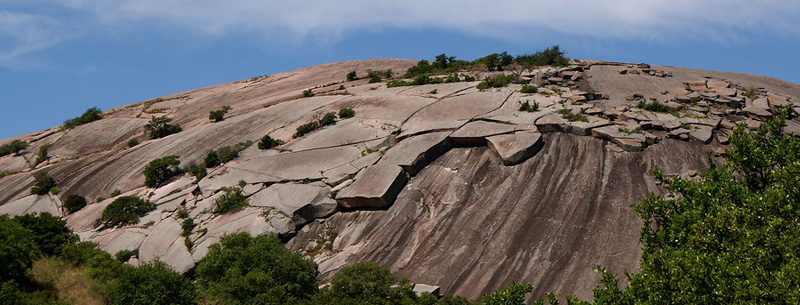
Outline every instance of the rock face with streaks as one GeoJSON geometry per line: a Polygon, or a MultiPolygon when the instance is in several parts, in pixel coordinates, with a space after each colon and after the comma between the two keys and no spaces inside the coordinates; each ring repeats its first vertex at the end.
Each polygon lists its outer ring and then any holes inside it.
{"type": "MultiPolygon", "coordinates": [[[[54,128],[0,141],[0,146],[21,139],[30,145],[18,155],[0,156],[0,213],[12,215],[46,212],[64,217],[72,230],[110,253],[139,250],[131,265],[159,259],[181,272],[189,272],[215,242],[231,233],[278,234],[292,248],[318,262],[323,282],[344,265],[372,259],[419,284],[420,290],[463,295],[472,298],[508,285],[513,280],[534,284],[536,298],[550,291],[587,298],[600,279],[593,269],[600,264],[618,274],[637,269],[639,250],[638,233],[642,224],[629,206],[652,192],[663,192],[648,172],[656,168],[673,175],[694,176],[708,167],[707,151],[723,152],[737,123],[753,131],[783,107],[800,113],[800,86],[774,79],[741,74],[657,66],[574,60],[568,67],[544,67],[522,73],[521,81],[538,86],[536,93],[522,93],[520,84],[480,91],[475,81],[388,88],[385,83],[369,83],[367,79],[346,81],[346,73],[385,70],[402,71],[415,64],[415,60],[385,59],[335,63],[178,93],[106,111],[103,119],[67,130],[54,128]],[[260,150],[254,144],[240,152],[238,158],[210,169],[201,179],[185,174],[154,188],[145,187],[142,169],[152,160],[171,155],[178,156],[182,167],[203,162],[207,152],[267,136],[286,142],[272,149],[260,150]],[[134,224],[110,229],[96,224],[99,216],[117,196],[134,196],[154,202],[158,207],[134,224]],[[170,116],[184,131],[159,139],[150,139],[142,128],[152,117],[170,116]],[[355,117],[343,118],[300,136],[298,128],[344,108],[355,110],[355,117]],[[37,173],[44,173],[55,179],[61,193],[42,196],[29,194],[37,173]],[[240,190],[247,206],[224,214],[215,213],[218,203],[230,190],[240,190]],[[61,202],[69,195],[88,197],[89,205],[67,216],[61,202]],[[226,106],[232,107],[222,122],[209,122],[208,113],[226,106]],[[37,164],[37,150],[49,146],[47,160],[37,164]],[[184,232],[182,223],[194,223],[194,229],[184,232]],[[303,91],[311,89],[315,96],[304,98],[303,91]],[[131,138],[141,143],[129,148],[131,138]]],[[[800,120],[793,118],[783,132],[800,136],[800,120]]],[[[463,71],[479,79],[499,72],[463,71]]]]}

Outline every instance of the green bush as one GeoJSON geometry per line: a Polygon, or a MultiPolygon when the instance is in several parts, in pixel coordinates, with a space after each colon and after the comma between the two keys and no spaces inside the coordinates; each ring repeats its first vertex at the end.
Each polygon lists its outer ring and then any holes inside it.
{"type": "Polygon", "coordinates": [[[538,51],[533,54],[517,56],[514,61],[528,68],[532,68],[542,66],[555,66],[560,67],[569,65],[569,59],[565,57],[563,52],[558,45],[553,45],[555,46],[538,51]]]}
{"type": "Polygon", "coordinates": [[[70,129],[75,127],[81,125],[102,119],[102,112],[98,107],[93,107],[86,110],[80,117],[69,119],[64,122],[63,129],[70,129]]]}
{"type": "Polygon", "coordinates": [[[525,305],[526,303],[525,295],[531,292],[533,288],[531,284],[521,284],[514,281],[507,288],[497,291],[492,294],[482,296],[481,301],[486,305],[525,305]]]}
{"type": "Polygon", "coordinates": [[[196,292],[191,280],[174,271],[162,261],[156,261],[143,264],[136,267],[125,267],[125,271],[109,285],[112,305],[171,305],[196,304],[196,292]]]}
{"type": "Polygon", "coordinates": [[[50,158],[48,156],[48,151],[51,146],[52,148],[52,144],[45,144],[41,146],[40,146],[37,152],[37,157],[34,164],[34,167],[39,164],[40,164],[50,158]]]}
{"type": "Polygon", "coordinates": [[[312,90],[313,89],[308,89],[303,91],[303,97],[313,97],[315,95],[312,90]]]}
{"type": "Polygon", "coordinates": [[[491,88],[499,88],[504,87],[511,83],[515,78],[513,75],[497,74],[498,75],[484,77],[484,81],[475,86],[480,90],[485,90],[491,88]]]}
{"type": "Polygon", "coordinates": [[[168,181],[173,177],[182,173],[179,167],[180,161],[178,160],[178,156],[167,156],[152,161],[144,168],[143,173],[145,177],[145,185],[149,187],[157,187],[168,181]]]}
{"type": "Polygon", "coordinates": [[[535,112],[539,110],[539,103],[534,101],[534,102],[535,103],[531,104],[527,101],[523,101],[525,102],[522,102],[518,110],[521,111],[531,112],[535,112]]]}
{"type": "Polygon", "coordinates": [[[199,181],[204,178],[207,174],[206,166],[202,165],[196,164],[192,164],[187,167],[183,170],[195,177],[195,181],[199,181]]]}
{"type": "Polygon", "coordinates": [[[0,283],[11,280],[17,280],[24,279],[26,270],[32,266],[33,261],[39,257],[40,253],[34,241],[33,233],[25,228],[18,222],[11,219],[6,215],[0,215],[0,266],[2,266],[2,272],[0,272],[0,283]]]}
{"type": "Polygon", "coordinates": [[[353,81],[357,79],[356,71],[352,71],[348,73],[347,72],[346,79],[347,77],[347,81],[353,81]]]}
{"type": "Polygon", "coordinates": [[[294,133],[292,137],[294,138],[298,138],[319,128],[319,124],[315,121],[313,122],[309,122],[309,123],[298,126],[295,133],[294,133]]]}
{"type": "Polygon", "coordinates": [[[27,214],[15,217],[14,220],[21,224],[21,225],[34,234],[32,239],[41,253],[45,255],[57,255],[61,253],[63,248],[68,244],[78,241],[78,236],[74,234],[66,226],[66,221],[47,212],[37,214],[27,214]]]}
{"type": "Polygon", "coordinates": [[[588,117],[582,114],[573,114],[571,110],[566,108],[562,109],[557,112],[562,115],[562,117],[570,122],[580,121],[581,122],[589,122],[588,117]]]}
{"type": "Polygon", "coordinates": [[[67,196],[63,203],[63,205],[69,215],[76,212],[86,206],[87,203],[84,197],[77,195],[73,194],[67,196]]]}
{"type": "Polygon", "coordinates": [[[381,73],[378,71],[368,70],[367,72],[368,74],[369,79],[370,77],[369,83],[377,83],[382,81],[382,79],[380,75],[381,73]]]}
{"type": "Polygon", "coordinates": [[[182,131],[182,128],[178,125],[173,125],[169,123],[173,120],[165,116],[160,117],[153,117],[144,127],[147,132],[149,132],[151,138],[153,139],[162,138],[175,133],[182,131]]]}
{"type": "Polygon", "coordinates": [[[341,108],[338,112],[338,114],[339,118],[343,119],[350,118],[355,116],[355,111],[351,108],[341,108]]]}
{"type": "Polygon", "coordinates": [[[34,174],[34,185],[31,190],[31,194],[40,195],[46,195],[52,188],[56,186],[55,180],[42,171],[38,173],[34,174]]]}
{"type": "Polygon", "coordinates": [[[253,237],[246,233],[237,233],[222,238],[219,244],[215,244],[210,247],[207,255],[197,263],[196,276],[201,302],[207,304],[305,304],[317,291],[318,284],[316,264],[297,253],[287,249],[275,235],[261,235],[253,237]]]}
{"type": "Polygon", "coordinates": [[[28,147],[28,143],[24,141],[20,140],[15,140],[10,143],[0,146],[0,157],[12,154],[16,155],[20,154],[18,153],[28,147]]]}
{"type": "Polygon", "coordinates": [[[274,139],[268,135],[265,135],[259,140],[258,145],[258,149],[264,150],[273,148],[283,144],[285,142],[279,139],[274,139]]]}
{"type": "Polygon", "coordinates": [[[224,146],[219,148],[215,151],[213,150],[208,152],[204,160],[204,165],[208,168],[212,168],[224,163],[226,163],[238,157],[240,152],[252,145],[252,141],[247,141],[238,143],[233,146],[224,146]]]}
{"type": "Polygon", "coordinates": [[[219,214],[223,214],[234,211],[238,210],[248,205],[247,198],[243,195],[241,187],[223,187],[222,190],[225,193],[218,197],[215,201],[215,208],[213,213],[219,214]]]}
{"type": "Polygon", "coordinates": [[[139,140],[135,138],[131,138],[127,143],[128,148],[133,147],[139,144],[139,140]]]}
{"type": "Polygon", "coordinates": [[[329,286],[322,288],[314,300],[316,304],[417,304],[417,296],[412,290],[412,284],[406,279],[398,279],[390,272],[388,268],[382,267],[373,262],[364,262],[343,268],[338,273],[334,275],[329,286]]]}
{"type": "Polygon", "coordinates": [[[209,115],[209,119],[214,122],[219,122],[224,120],[224,115],[232,108],[228,106],[223,106],[223,108],[218,110],[210,111],[209,115]]]}
{"type": "Polygon", "coordinates": [[[477,62],[482,64],[486,66],[489,71],[502,71],[504,67],[512,63],[513,57],[505,52],[500,53],[496,53],[490,54],[484,57],[477,60],[477,62]]]}
{"type": "Polygon", "coordinates": [[[121,262],[126,262],[132,257],[136,254],[135,253],[134,251],[126,250],[120,250],[115,254],[115,258],[121,262]]]}
{"type": "Polygon", "coordinates": [[[185,218],[182,223],[182,232],[181,236],[182,236],[186,237],[190,235],[192,231],[195,227],[196,226],[191,218],[185,218]]]}
{"type": "Polygon", "coordinates": [[[123,271],[123,264],[108,253],[98,248],[96,243],[90,242],[76,242],[68,245],[62,253],[61,257],[71,262],[76,265],[85,267],[88,275],[94,279],[97,279],[100,287],[92,287],[95,292],[107,298],[108,291],[105,288],[108,282],[118,277],[123,271]]]}
{"type": "Polygon", "coordinates": [[[221,162],[218,155],[216,151],[212,150],[210,151],[209,151],[204,159],[204,164],[206,168],[212,168],[217,166],[221,164],[221,162]]]}
{"type": "Polygon", "coordinates": [[[530,85],[523,85],[520,90],[520,93],[524,93],[529,94],[536,93],[538,92],[538,88],[536,86],[530,85]]]}
{"type": "Polygon", "coordinates": [[[329,112],[325,114],[319,119],[319,123],[318,123],[320,127],[326,126],[333,125],[336,123],[336,113],[332,112],[329,112]]]}
{"type": "Polygon", "coordinates": [[[132,196],[123,196],[118,198],[108,205],[104,210],[99,221],[102,224],[110,227],[133,224],[137,223],[140,217],[156,209],[156,205],[148,201],[132,196]]]}

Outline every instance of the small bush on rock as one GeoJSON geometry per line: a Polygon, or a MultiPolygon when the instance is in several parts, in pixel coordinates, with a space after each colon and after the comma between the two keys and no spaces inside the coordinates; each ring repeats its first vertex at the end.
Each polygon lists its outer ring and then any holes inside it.
{"type": "Polygon", "coordinates": [[[70,129],[80,125],[86,124],[95,121],[102,119],[102,112],[98,107],[93,107],[86,110],[80,117],[69,119],[64,122],[63,129],[70,129]]]}
{"type": "Polygon", "coordinates": [[[223,187],[222,190],[225,193],[215,200],[216,206],[213,212],[217,214],[224,214],[229,212],[238,210],[248,205],[247,199],[242,192],[242,188],[238,187],[223,187]]]}
{"type": "Polygon", "coordinates": [[[28,147],[28,143],[24,141],[19,140],[15,140],[10,143],[0,146],[0,157],[12,154],[16,155],[20,154],[18,153],[28,147]]]}
{"type": "Polygon", "coordinates": [[[354,117],[355,113],[355,111],[351,108],[341,108],[338,112],[338,114],[339,118],[344,119],[354,117]]]}
{"type": "Polygon", "coordinates": [[[99,221],[102,224],[111,227],[122,225],[136,224],[140,217],[156,209],[156,205],[148,201],[132,196],[123,196],[118,198],[108,205],[104,210],[99,221]]]}
{"type": "Polygon", "coordinates": [[[144,168],[143,173],[145,177],[145,185],[149,187],[156,187],[166,182],[173,177],[182,173],[179,167],[180,163],[177,156],[168,156],[162,158],[153,160],[144,168]]]}
{"type": "Polygon", "coordinates": [[[224,120],[224,115],[232,108],[228,106],[223,106],[223,108],[221,109],[215,110],[210,112],[209,115],[209,119],[213,122],[219,122],[224,120]]]}
{"type": "Polygon", "coordinates": [[[182,131],[182,128],[178,125],[168,124],[173,120],[165,116],[161,117],[153,117],[148,124],[144,126],[145,130],[149,133],[152,139],[162,138],[175,133],[182,131]]]}
{"type": "Polygon", "coordinates": [[[520,93],[525,93],[529,94],[536,93],[538,92],[538,88],[536,86],[530,85],[523,85],[520,90],[520,93]]]}
{"type": "Polygon", "coordinates": [[[277,146],[284,144],[284,141],[283,141],[279,139],[274,139],[268,135],[265,135],[259,140],[257,148],[263,150],[270,149],[277,146]]]}
{"type": "Polygon", "coordinates": [[[357,79],[356,71],[352,71],[348,73],[347,72],[346,79],[347,77],[347,81],[353,81],[357,79]]]}
{"type": "Polygon", "coordinates": [[[46,195],[52,188],[56,186],[56,181],[45,173],[40,172],[34,175],[35,180],[34,185],[31,190],[31,194],[40,195],[46,195]]]}
{"type": "Polygon", "coordinates": [[[312,90],[313,89],[308,89],[303,91],[303,97],[313,97],[315,95],[312,90]]]}
{"type": "Polygon", "coordinates": [[[84,197],[77,195],[73,194],[67,196],[63,204],[68,214],[72,214],[72,213],[76,212],[86,206],[87,203],[84,197]]]}

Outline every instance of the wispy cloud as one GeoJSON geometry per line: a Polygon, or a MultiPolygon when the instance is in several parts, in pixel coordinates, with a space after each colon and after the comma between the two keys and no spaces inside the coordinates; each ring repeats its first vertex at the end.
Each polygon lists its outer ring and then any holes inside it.
{"type": "MultiPolygon", "coordinates": [[[[80,23],[87,33],[118,29],[127,29],[157,25],[201,35],[220,36],[245,33],[255,35],[268,41],[292,41],[301,43],[309,38],[325,37],[335,40],[342,35],[365,29],[398,28],[443,28],[481,35],[504,33],[501,37],[543,32],[603,38],[674,42],[684,40],[721,42],[733,40],[744,41],[747,36],[764,34],[797,38],[800,34],[800,2],[780,0],[674,0],[670,1],[652,0],[505,0],[493,1],[417,0],[395,1],[356,0],[344,1],[316,0],[255,1],[251,0],[124,0],[108,1],[86,0],[37,0],[53,7],[74,12],[90,20],[80,23]]],[[[32,13],[0,12],[0,61],[57,44],[66,36],[56,30],[63,24],[73,24],[72,20],[32,13]]]]}
{"type": "Polygon", "coordinates": [[[0,11],[0,65],[8,65],[10,61],[21,55],[50,47],[58,44],[66,40],[70,34],[58,20],[46,16],[5,11],[0,11]]]}

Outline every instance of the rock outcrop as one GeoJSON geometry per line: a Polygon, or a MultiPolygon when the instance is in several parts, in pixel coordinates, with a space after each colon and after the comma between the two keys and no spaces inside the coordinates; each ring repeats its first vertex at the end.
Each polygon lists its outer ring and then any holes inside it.
{"type": "MultiPolygon", "coordinates": [[[[179,93],[106,111],[103,119],[65,131],[55,128],[1,141],[0,145],[22,139],[31,145],[19,155],[0,156],[0,213],[12,215],[45,212],[65,217],[68,226],[84,240],[95,241],[104,251],[139,250],[131,264],[160,259],[181,272],[189,271],[223,235],[235,233],[277,234],[288,241],[288,246],[317,261],[324,281],[346,264],[372,259],[417,283],[427,283],[418,290],[460,294],[474,298],[517,280],[534,284],[537,297],[550,290],[587,298],[599,280],[593,266],[605,265],[613,272],[636,271],[639,252],[638,233],[641,223],[628,206],[652,192],[664,192],[648,173],[655,167],[670,175],[695,175],[708,167],[707,151],[723,154],[733,130],[739,123],[754,131],[783,106],[800,114],[800,86],[766,77],[670,67],[579,60],[563,68],[544,67],[523,73],[522,80],[539,86],[537,93],[521,93],[519,84],[480,91],[476,81],[389,88],[384,84],[345,80],[348,71],[404,70],[417,62],[412,60],[384,59],[329,64],[179,93]],[[200,181],[186,174],[156,188],[145,188],[142,169],[153,159],[175,154],[184,165],[201,164],[208,151],[248,141],[256,141],[266,134],[287,143],[262,151],[254,145],[240,152],[238,158],[211,169],[200,181]],[[152,201],[158,208],[131,225],[111,229],[96,225],[103,209],[118,196],[134,196],[152,201]],[[159,139],[149,139],[141,127],[155,116],[169,116],[185,131],[159,139]],[[225,214],[214,213],[219,198],[231,187],[239,187],[249,205],[225,214]],[[356,114],[295,138],[296,128],[346,107],[356,114]],[[61,192],[44,196],[29,195],[37,172],[54,177],[61,192]],[[61,199],[74,194],[88,198],[89,206],[65,216],[61,199]],[[227,106],[232,107],[222,122],[208,122],[208,112],[227,106]],[[47,161],[37,164],[35,152],[46,144],[50,147],[47,161]],[[186,218],[196,225],[191,232],[181,232],[186,218]],[[314,97],[303,97],[302,91],[311,89],[314,97]],[[129,139],[136,139],[141,143],[128,148],[129,139]]],[[[800,121],[792,118],[783,132],[800,136],[800,121]]],[[[496,72],[468,72],[480,79],[496,72]]]]}

